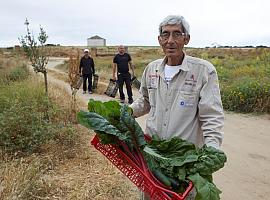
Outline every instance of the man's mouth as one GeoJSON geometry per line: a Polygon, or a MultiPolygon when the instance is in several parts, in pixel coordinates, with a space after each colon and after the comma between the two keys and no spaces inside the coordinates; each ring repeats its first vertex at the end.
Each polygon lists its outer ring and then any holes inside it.
{"type": "Polygon", "coordinates": [[[172,47],[167,47],[166,49],[170,51],[176,50],[176,48],[172,47]]]}

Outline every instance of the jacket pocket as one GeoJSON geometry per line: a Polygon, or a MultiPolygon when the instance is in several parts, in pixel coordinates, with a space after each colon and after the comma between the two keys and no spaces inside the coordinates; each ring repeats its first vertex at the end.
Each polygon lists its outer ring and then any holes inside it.
{"type": "Polygon", "coordinates": [[[198,92],[194,91],[179,91],[178,98],[178,102],[177,102],[180,107],[183,108],[194,108],[198,106],[198,92]]]}

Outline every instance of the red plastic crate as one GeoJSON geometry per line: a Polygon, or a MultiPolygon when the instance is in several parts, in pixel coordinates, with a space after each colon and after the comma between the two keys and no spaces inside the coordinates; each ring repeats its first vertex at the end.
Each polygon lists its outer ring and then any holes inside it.
{"type": "Polygon", "coordinates": [[[116,145],[108,144],[105,145],[100,143],[99,139],[96,134],[91,143],[91,144],[113,163],[122,173],[126,176],[142,191],[150,195],[151,200],[184,200],[192,189],[194,184],[190,181],[188,186],[183,194],[178,194],[166,188],[161,186],[155,178],[149,174],[148,169],[142,169],[132,160],[120,149],[116,145]]]}

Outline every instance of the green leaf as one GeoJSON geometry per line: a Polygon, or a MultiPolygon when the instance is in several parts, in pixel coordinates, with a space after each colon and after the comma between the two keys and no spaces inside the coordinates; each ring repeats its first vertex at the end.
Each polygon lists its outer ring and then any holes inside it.
{"type": "Polygon", "coordinates": [[[180,180],[184,181],[186,177],[186,170],[183,166],[182,168],[178,167],[177,170],[176,174],[177,174],[179,180],[180,180]]]}
{"type": "Polygon", "coordinates": [[[156,158],[157,158],[165,160],[169,160],[169,158],[164,157],[156,151],[157,150],[149,147],[150,146],[145,146],[143,150],[144,152],[156,158]]]}
{"type": "Polygon", "coordinates": [[[98,114],[91,112],[80,111],[77,115],[78,119],[79,122],[83,125],[87,127],[96,131],[100,131],[105,133],[117,136],[120,140],[129,140],[131,136],[127,135],[126,135],[120,132],[117,128],[110,124],[110,122],[103,117],[98,114]]]}
{"type": "Polygon", "coordinates": [[[224,167],[224,164],[227,160],[225,153],[215,148],[211,147],[204,146],[204,147],[200,149],[199,154],[199,158],[197,162],[190,166],[189,165],[188,173],[191,174],[198,172],[202,175],[210,175],[221,168],[224,167]]]}
{"type": "Polygon", "coordinates": [[[193,144],[183,140],[175,137],[169,140],[158,140],[160,141],[155,140],[150,143],[147,147],[146,149],[148,154],[157,158],[163,158],[162,163],[162,165],[167,166],[177,166],[179,167],[185,165],[185,164],[194,162],[198,160],[198,157],[196,148],[193,144]],[[152,152],[156,153],[154,154],[150,153],[152,152]],[[151,152],[150,150],[151,147],[151,152]]]}
{"type": "Polygon", "coordinates": [[[130,115],[129,108],[127,105],[122,105],[120,111],[121,112],[120,119],[120,124],[121,124],[124,129],[125,127],[126,132],[131,135],[135,143],[140,147],[141,147],[147,144],[146,143],[144,136],[144,133],[139,125],[135,119],[130,115]]]}
{"type": "Polygon", "coordinates": [[[116,125],[119,123],[120,115],[120,108],[121,108],[120,104],[116,101],[110,101],[106,102],[96,101],[92,99],[90,99],[88,104],[88,108],[89,112],[94,112],[102,116],[108,120],[111,124],[116,125]]]}
{"type": "Polygon", "coordinates": [[[220,198],[221,191],[215,186],[215,184],[210,182],[206,179],[199,175],[199,173],[194,173],[196,174],[190,175],[188,176],[188,180],[189,178],[193,183],[196,189],[197,193],[195,200],[219,200],[220,198]]]}

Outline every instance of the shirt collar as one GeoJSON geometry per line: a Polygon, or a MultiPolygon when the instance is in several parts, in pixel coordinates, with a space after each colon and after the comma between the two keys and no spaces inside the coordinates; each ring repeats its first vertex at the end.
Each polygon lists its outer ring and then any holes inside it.
{"type": "MultiPolygon", "coordinates": [[[[162,76],[164,76],[164,68],[166,64],[167,60],[167,59],[166,55],[163,59],[162,63],[161,64],[157,66],[157,71],[159,71],[159,74],[162,76]]],[[[189,68],[187,62],[187,56],[184,52],[184,58],[180,67],[179,66],[179,70],[185,71],[189,71],[189,68]]]]}

